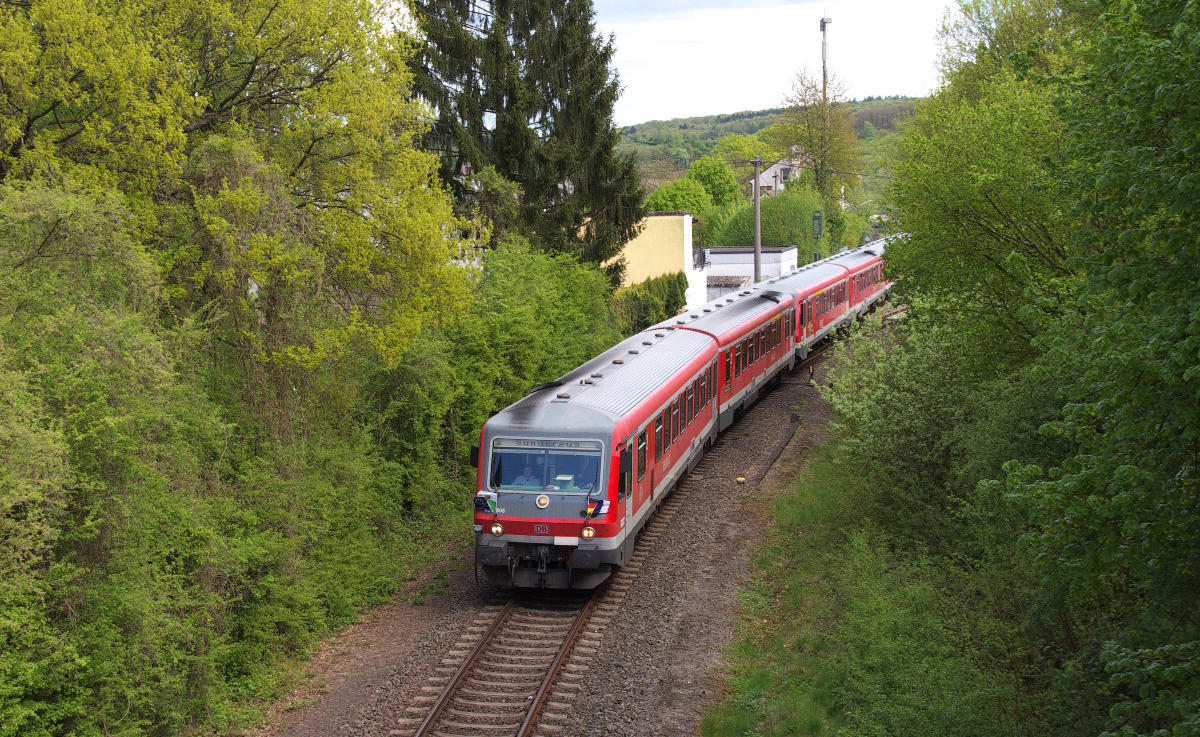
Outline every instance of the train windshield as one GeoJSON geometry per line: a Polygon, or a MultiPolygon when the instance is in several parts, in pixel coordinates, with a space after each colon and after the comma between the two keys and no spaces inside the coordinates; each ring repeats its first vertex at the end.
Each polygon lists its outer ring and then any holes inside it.
{"type": "Polygon", "coordinates": [[[595,441],[565,441],[522,439],[494,439],[492,448],[489,485],[492,490],[556,490],[571,493],[588,493],[600,490],[602,443],[595,441]]]}

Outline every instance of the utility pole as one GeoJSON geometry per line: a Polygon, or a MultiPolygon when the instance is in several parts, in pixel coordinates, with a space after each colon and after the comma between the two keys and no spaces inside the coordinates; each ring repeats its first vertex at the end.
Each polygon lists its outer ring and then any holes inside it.
{"type": "Polygon", "coordinates": [[[820,30],[822,34],[822,80],[823,84],[822,91],[822,102],[825,103],[827,94],[827,25],[832,23],[832,19],[824,16],[820,21],[820,30]]]}
{"type": "Polygon", "coordinates": [[[754,283],[761,281],[761,219],[759,178],[760,174],[761,158],[756,155],[753,160],[754,166],[753,193],[754,219],[754,283]]]}

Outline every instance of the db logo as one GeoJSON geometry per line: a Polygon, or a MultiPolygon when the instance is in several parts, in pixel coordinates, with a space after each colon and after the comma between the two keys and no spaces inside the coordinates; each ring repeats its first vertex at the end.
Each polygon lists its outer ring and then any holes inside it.
{"type": "Polygon", "coordinates": [[[548,525],[535,525],[534,530],[535,534],[549,534],[548,525]]]}

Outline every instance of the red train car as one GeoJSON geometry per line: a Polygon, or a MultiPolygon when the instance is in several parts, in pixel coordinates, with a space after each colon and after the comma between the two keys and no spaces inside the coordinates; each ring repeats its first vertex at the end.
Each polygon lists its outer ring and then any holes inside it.
{"type": "Polygon", "coordinates": [[[530,394],[491,418],[481,431],[475,504],[476,562],[496,585],[557,588],[594,588],[628,560],[637,533],[674,484],[698,463],[704,451],[765,388],[839,325],[881,300],[889,285],[882,281],[881,244],[844,253],[708,303],[629,338],[559,379],[534,387],[530,394]]]}

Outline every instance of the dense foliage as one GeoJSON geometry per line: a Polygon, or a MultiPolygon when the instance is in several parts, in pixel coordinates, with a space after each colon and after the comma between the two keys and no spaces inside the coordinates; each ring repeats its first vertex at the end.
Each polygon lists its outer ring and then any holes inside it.
{"type": "Polygon", "coordinates": [[[1200,453],[1200,252],[1200,80],[1200,14],[1187,0],[1075,4],[1026,0],[971,2],[943,27],[945,84],[904,124],[894,150],[893,212],[907,234],[888,248],[888,270],[908,308],[903,324],[864,330],[837,351],[827,393],[838,412],[837,443],[778,514],[787,541],[774,549],[783,561],[814,562],[817,571],[780,582],[763,573],[745,610],[766,617],[784,611],[769,637],[747,634],[734,697],[710,717],[708,732],[778,734],[829,729],[850,734],[1041,734],[1168,737],[1200,734],[1200,622],[1196,618],[1200,529],[1196,469],[1200,453]]]}
{"type": "Polygon", "coordinates": [[[0,736],[237,733],[296,671],[292,664],[322,634],[349,621],[366,604],[387,600],[405,578],[469,529],[467,450],[488,415],[619,339],[607,275],[574,259],[532,250],[508,226],[512,184],[481,171],[476,201],[455,203],[437,177],[439,159],[417,148],[427,127],[426,109],[412,98],[406,39],[384,3],[302,1],[65,3],[38,1],[4,5],[0,183],[0,736]],[[506,237],[481,254],[496,230],[506,237]]]}
{"type": "Polygon", "coordinates": [[[632,335],[680,313],[686,305],[687,276],[683,271],[672,274],[666,274],[648,279],[617,291],[614,295],[614,306],[624,335],[632,335]]]}

